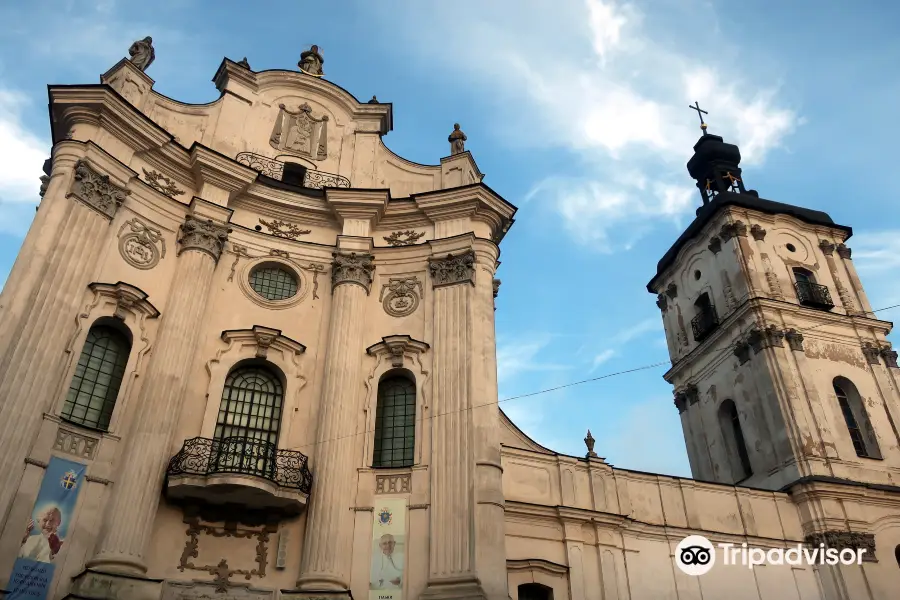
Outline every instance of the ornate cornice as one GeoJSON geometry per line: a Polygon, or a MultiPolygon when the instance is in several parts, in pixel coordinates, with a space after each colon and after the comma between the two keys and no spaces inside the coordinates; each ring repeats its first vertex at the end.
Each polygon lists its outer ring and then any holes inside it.
{"type": "Polygon", "coordinates": [[[548,574],[562,577],[568,573],[569,567],[542,559],[533,558],[531,559],[508,559],[506,562],[507,570],[511,572],[518,571],[541,571],[548,574]]]}
{"type": "Polygon", "coordinates": [[[469,283],[474,286],[475,264],[475,253],[470,250],[458,255],[448,254],[446,258],[429,258],[429,270],[432,277],[434,287],[453,285],[461,283],[469,283]]]}
{"type": "Polygon", "coordinates": [[[407,335],[395,335],[391,336],[383,337],[381,342],[374,344],[366,349],[367,354],[371,356],[391,356],[392,367],[399,368],[403,367],[403,362],[405,354],[416,354],[420,355],[427,351],[430,347],[427,343],[414,339],[407,335]]]}
{"type": "Polygon", "coordinates": [[[75,166],[74,177],[70,194],[110,219],[114,217],[118,208],[131,192],[110,182],[109,176],[98,172],[85,160],[79,160],[75,166]]]}
{"type": "Polygon", "coordinates": [[[192,215],[187,215],[185,221],[180,228],[181,235],[179,241],[180,246],[178,255],[187,250],[197,250],[209,254],[217,262],[224,248],[224,245],[228,238],[228,234],[232,231],[227,225],[215,222],[211,219],[200,220],[192,215]]]}
{"type": "Polygon", "coordinates": [[[235,342],[245,345],[256,345],[256,350],[255,354],[257,358],[266,359],[270,348],[274,348],[283,352],[295,355],[299,355],[305,352],[306,348],[303,344],[281,334],[282,330],[255,325],[250,329],[228,330],[221,332],[221,339],[228,344],[235,342]]]}
{"type": "Polygon", "coordinates": [[[372,274],[375,269],[373,262],[374,258],[371,254],[345,253],[336,252],[332,254],[334,259],[332,263],[332,289],[342,284],[355,284],[365,288],[367,295],[371,292],[372,274]]]}
{"type": "Polygon", "coordinates": [[[148,295],[142,289],[120,281],[114,284],[97,282],[89,284],[88,288],[99,297],[109,299],[115,302],[116,308],[113,316],[120,320],[125,320],[127,311],[137,315],[143,314],[151,318],[159,317],[160,313],[148,299],[148,295]]]}

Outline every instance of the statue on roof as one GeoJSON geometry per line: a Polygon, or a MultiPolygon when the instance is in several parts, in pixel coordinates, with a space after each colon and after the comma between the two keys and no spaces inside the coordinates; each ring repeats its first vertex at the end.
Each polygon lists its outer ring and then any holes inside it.
{"type": "Polygon", "coordinates": [[[325,76],[322,67],[324,60],[317,45],[312,45],[310,49],[302,53],[300,61],[298,65],[301,71],[307,74],[320,77],[325,76]]]}
{"type": "Polygon", "coordinates": [[[155,51],[152,45],[152,38],[148,36],[143,39],[135,41],[129,48],[129,59],[140,71],[145,71],[155,59],[155,51]]]}
{"type": "Polygon", "coordinates": [[[467,140],[467,136],[460,130],[460,124],[455,123],[453,132],[449,135],[448,140],[450,143],[451,155],[459,154],[465,152],[465,141],[467,140]]]}

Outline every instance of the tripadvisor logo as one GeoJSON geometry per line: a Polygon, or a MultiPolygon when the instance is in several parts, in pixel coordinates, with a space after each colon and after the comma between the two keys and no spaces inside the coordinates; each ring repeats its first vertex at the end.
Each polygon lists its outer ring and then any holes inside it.
{"type": "Polygon", "coordinates": [[[676,564],[681,571],[692,576],[698,576],[707,573],[714,565],[719,555],[722,565],[740,565],[752,570],[754,566],[769,565],[843,565],[861,564],[866,548],[826,548],[824,542],[815,547],[805,547],[801,544],[785,548],[775,548],[767,549],[749,546],[748,544],[720,543],[715,546],[704,536],[692,535],[683,539],[676,548],[675,555],[676,564]]]}

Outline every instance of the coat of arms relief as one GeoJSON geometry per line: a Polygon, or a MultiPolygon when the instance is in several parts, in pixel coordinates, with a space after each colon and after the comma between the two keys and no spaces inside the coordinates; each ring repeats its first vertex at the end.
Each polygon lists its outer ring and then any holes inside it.
{"type": "Polygon", "coordinates": [[[315,160],[323,160],[327,158],[327,124],[329,119],[328,115],[324,115],[320,118],[313,117],[311,105],[303,103],[296,112],[289,110],[284,104],[280,104],[280,110],[270,140],[270,145],[278,150],[294,153],[315,160]]]}

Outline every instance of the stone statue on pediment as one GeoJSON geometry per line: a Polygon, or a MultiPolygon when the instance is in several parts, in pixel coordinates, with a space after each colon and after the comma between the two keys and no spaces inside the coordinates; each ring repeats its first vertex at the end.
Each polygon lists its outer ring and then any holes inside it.
{"type": "Polygon", "coordinates": [[[301,58],[298,64],[301,71],[307,74],[320,77],[324,76],[323,67],[324,60],[317,45],[312,45],[310,49],[301,53],[301,58]]]}
{"type": "Polygon", "coordinates": [[[129,59],[140,71],[145,71],[155,59],[155,51],[152,45],[152,38],[148,36],[143,39],[135,41],[129,48],[129,59]]]}
{"type": "Polygon", "coordinates": [[[305,103],[295,112],[291,111],[282,103],[270,139],[270,145],[277,150],[294,153],[315,160],[323,160],[327,158],[327,133],[328,115],[324,115],[320,118],[313,117],[311,106],[305,103]]]}
{"type": "Polygon", "coordinates": [[[455,123],[453,132],[447,137],[450,144],[451,152],[451,156],[465,152],[465,141],[467,140],[467,136],[460,130],[460,124],[455,123]]]}

